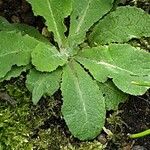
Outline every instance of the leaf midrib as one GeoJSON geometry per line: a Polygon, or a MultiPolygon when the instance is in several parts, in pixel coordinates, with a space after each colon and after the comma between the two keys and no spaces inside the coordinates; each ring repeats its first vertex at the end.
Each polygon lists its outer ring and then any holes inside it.
{"type": "MultiPolygon", "coordinates": [[[[119,70],[124,71],[130,74],[130,75],[137,76],[138,74],[133,73],[135,72],[129,71],[127,70],[116,65],[116,66],[104,61],[99,61],[93,60],[88,58],[78,57],[81,61],[82,63],[82,59],[84,61],[84,59],[89,61],[90,62],[91,62],[98,65],[102,65],[108,68],[118,69],[119,70]]],[[[78,60],[78,59],[77,58],[77,60],[78,60]]],[[[83,62],[83,63],[84,63],[85,62],[83,62]]]]}
{"type": "Polygon", "coordinates": [[[84,19],[86,16],[88,10],[91,2],[93,0],[89,0],[89,1],[85,10],[82,17],[81,18],[78,25],[76,30],[75,33],[78,33],[79,32],[84,21],[84,19]]]}
{"type": "Polygon", "coordinates": [[[70,67],[72,71],[74,76],[73,80],[76,88],[79,94],[79,96],[83,109],[83,111],[85,115],[85,121],[86,123],[88,119],[86,107],[82,93],[79,82],[78,78],[76,74],[73,66],[70,66],[70,67]]]}
{"type": "Polygon", "coordinates": [[[62,45],[62,41],[58,30],[57,23],[56,23],[54,15],[52,9],[50,2],[50,0],[47,0],[48,6],[49,9],[52,17],[52,19],[54,23],[55,30],[57,35],[59,46],[62,45]]]}
{"type": "Polygon", "coordinates": [[[21,50],[17,51],[13,51],[9,53],[1,54],[0,57],[2,57],[13,54],[23,52],[30,52],[32,50],[21,50]]]}

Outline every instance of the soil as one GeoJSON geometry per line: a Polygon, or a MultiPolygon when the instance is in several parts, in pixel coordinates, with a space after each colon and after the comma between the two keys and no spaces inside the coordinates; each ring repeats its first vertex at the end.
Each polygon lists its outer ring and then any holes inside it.
{"type": "Polygon", "coordinates": [[[120,105],[119,110],[121,111],[119,114],[115,113],[115,115],[119,115],[120,118],[121,116],[121,123],[119,119],[114,122],[113,121],[113,125],[109,125],[112,123],[110,121],[107,125],[107,127],[116,135],[113,140],[109,142],[107,149],[109,149],[111,150],[112,148],[117,150],[121,145],[124,145],[124,150],[132,149],[141,150],[149,150],[150,148],[150,136],[145,137],[136,139],[134,140],[128,139],[127,134],[130,133],[135,133],[143,131],[146,129],[149,129],[150,125],[150,94],[148,91],[144,96],[140,97],[136,97],[130,96],[129,100],[121,106],[120,105]],[[116,122],[117,125],[115,125],[116,122]]]}
{"type": "MultiPolygon", "coordinates": [[[[63,145],[64,149],[69,149],[74,148],[81,149],[85,150],[92,145],[94,150],[100,149],[95,147],[95,145],[99,145],[100,142],[105,145],[108,145],[103,149],[110,150],[150,150],[150,136],[145,137],[137,139],[129,139],[127,135],[129,133],[134,133],[142,131],[150,128],[150,92],[147,92],[145,95],[136,97],[130,96],[129,100],[123,104],[120,105],[118,111],[113,112],[113,111],[108,112],[107,119],[105,127],[110,130],[114,134],[110,137],[104,132],[95,139],[95,140],[87,142],[82,142],[72,137],[68,129],[65,124],[64,120],[59,116],[61,116],[60,109],[62,104],[61,97],[61,93],[59,90],[54,96],[55,103],[49,104],[47,97],[42,99],[38,105],[39,106],[33,106],[29,101],[29,106],[32,113],[28,119],[28,121],[34,120],[33,114],[35,116],[44,116],[40,125],[32,127],[32,134],[28,137],[31,141],[36,139],[37,143],[33,142],[35,149],[40,149],[40,140],[37,138],[41,137],[47,138],[43,135],[41,136],[44,129],[47,133],[50,127],[51,131],[55,131],[53,136],[57,136],[65,137],[66,140],[63,144],[57,137],[55,140],[47,141],[50,143],[43,143],[45,144],[41,149],[59,150],[60,146],[63,145]],[[47,117],[48,114],[51,117],[47,117]],[[57,129],[55,128],[57,125],[57,129]],[[47,106],[50,105],[51,107],[47,106]]],[[[6,18],[9,22],[14,23],[24,23],[33,26],[42,32],[45,26],[44,24],[44,20],[41,16],[36,17],[33,13],[30,5],[24,0],[0,0],[0,15],[6,18]]],[[[0,86],[0,99],[3,99],[5,101],[0,101],[0,110],[4,109],[4,106],[8,105],[13,104],[11,110],[15,110],[17,106],[14,103],[14,98],[17,98],[10,91],[10,87],[18,86],[21,91],[26,91],[22,94],[27,94],[29,98],[30,96],[29,92],[24,89],[19,84],[23,82],[26,74],[22,74],[20,78],[12,79],[11,81],[2,83],[0,86]]],[[[129,0],[122,0],[118,5],[134,5],[143,9],[150,14],[150,2],[147,0],[139,0],[135,1],[129,0]]],[[[141,41],[136,41],[140,44],[141,41]]],[[[20,106],[20,101],[18,105],[20,106]]]]}

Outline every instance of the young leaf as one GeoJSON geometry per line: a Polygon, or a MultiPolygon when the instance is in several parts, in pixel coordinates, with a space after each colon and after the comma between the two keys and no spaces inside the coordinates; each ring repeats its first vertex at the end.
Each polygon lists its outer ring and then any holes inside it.
{"type": "Polygon", "coordinates": [[[112,8],[113,2],[114,0],[78,0],[73,0],[73,11],[71,14],[71,24],[70,28],[69,41],[71,46],[79,44],[84,41],[85,35],[89,28],[96,22],[112,8]]]}
{"type": "Polygon", "coordinates": [[[119,90],[113,83],[112,81],[108,81],[104,83],[100,83],[100,82],[98,83],[99,87],[103,94],[104,95],[106,108],[108,110],[116,110],[118,109],[118,105],[122,102],[122,103],[127,99],[128,95],[119,90]]]}
{"type": "Polygon", "coordinates": [[[95,44],[94,43],[99,45],[101,44],[105,44],[115,42],[119,42],[121,43],[126,42],[133,38],[148,37],[150,36],[150,15],[146,13],[142,10],[138,8],[134,7],[127,6],[123,7],[119,7],[115,10],[117,11],[112,12],[105,17],[104,19],[100,20],[93,30],[93,31],[89,38],[89,42],[93,44],[95,44]]]}
{"type": "Polygon", "coordinates": [[[0,78],[3,78],[7,73],[7,72],[11,70],[11,68],[13,65],[22,66],[28,65],[30,63],[31,51],[35,48],[37,44],[37,40],[34,39],[28,36],[29,35],[22,36],[21,33],[16,33],[12,31],[13,32],[5,32],[1,31],[0,34],[0,65],[0,78]]]}
{"type": "Polygon", "coordinates": [[[62,71],[59,69],[56,70],[56,71],[49,73],[42,73],[33,69],[33,71],[32,69],[27,77],[26,84],[26,85],[28,89],[32,92],[32,100],[34,104],[37,104],[41,97],[45,94],[47,94],[51,96],[52,95],[59,89],[60,85],[62,71]]]}
{"type": "Polygon", "coordinates": [[[62,82],[61,89],[63,97],[63,101],[62,112],[65,120],[70,130],[75,137],[77,137],[82,140],[91,139],[92,139],[97,136],[104,125],[105,119],[105,104],[103,96],[98,86],[95,81],[93,81],[91,77],[84,70],[78,63],[74,62],[70,62],[69,65],[65,66],[64,68],[62,82]]]}
{"type": "Polygon", "coordinates": [[[33,10],[36,14],[37,15],[43,16],[46,20],[46,25],[48,26],[48,30],[53,32],[55,38],[58,43],[59,47],[61,48],[65,41],[65,39],[64,32],[66,31],[65,27],[63,23],[65,18],[70,14],[72,8],[71,5],[71,0],[38,0],[26,0],[30,3],[31,3],[33,10]]]}
{"type": "Polygon", "coordinates": [[[137,49],[128,44],[113,44],[108,46],[98,47],[86,49],[85,50],[81,52],[80,57],[77,57],[77,60],[84,65],[85,68],[89,69],[89,70],[95,79],[101,82],[105,82],[106,81],[108,77],[113,78],[113,82],[114,82],[116,86],[124,92],[134,95],[139,95],[143,94],[147,91],[148,87],[137,86],[137,85],[130,83],[133,81],[142,82],[149,82],[150,80],[150,55],[149,53],[142,50],[137,49]]]}
{"type": "Polygon", "coordinates": [[[54,46],[51,46],[47,44],[43,43],[38,43],[38,44],[34,50],[33,49],[32,56],[32,64],[35,65],[36,69],[42,72],[50,72],[54,70],[59,66],[63,66],[67,61],[67,57],[66,59],[64,55],[63,57],[54,46]]]}

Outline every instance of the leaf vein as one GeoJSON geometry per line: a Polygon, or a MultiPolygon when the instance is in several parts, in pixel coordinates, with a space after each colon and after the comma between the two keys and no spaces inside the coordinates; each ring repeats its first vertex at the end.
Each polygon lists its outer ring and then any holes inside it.
{"type": "Polygon", "coordinates": [[[85,10],[82,17],[81,17],[80,21],[78,25],[75,33],[78,33],[79,32],[82,25],[84,21],[84,19],[86,16],[88,10],[91,2],[93,0],[89,0],[89,1],[85,10]]]}
{"type": "Polygon", "coordinates": [[[54,15],[52,9],[50,2],[50,0],[47,0],[48,6],[49,9],[52,16],[52,17],[54,24],[56,32],[58,38],[58,42],[61,46],[62,44],[62,43],[60,35],[58,30],[57,23],[56,23],[54,15]]]}

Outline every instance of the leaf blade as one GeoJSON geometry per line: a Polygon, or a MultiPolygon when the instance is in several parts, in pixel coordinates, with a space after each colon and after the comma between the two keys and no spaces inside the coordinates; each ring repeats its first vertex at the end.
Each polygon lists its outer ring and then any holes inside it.
{"type": "Polygon", "coordinates": [[[23,36],[27,34],[28,35],[31,37],[35,38],[37,40],[45,43],[49,43],[49,41],[40,34],[38,30],[37,31],[34,27],[24,24],[14,23],[10,23],[4,18],[0,16],[0,31],[9,31],[16,32],[16,33],[20,32],[23,36]]]}
{"type": "Polygon", "coordinates": [[[95,81],[93,81],[91,77],[86,73],[80,65],[74,62],[71,66],[66,66],[64,69],[62,82],[61,89],[63,97],[64,102],[62,108],[62,112],[64,116],[66,122],[70,130],[75,137],[77,137],[82,140],[89,139],[91,139],[98,135],[100,131],[104,125],[105,117],[105,106],[104,99],[95,81]],[[86,85],[87,83],[88,81],[88,85],[86,85]],[[72,89],[71,91],[69,90],[72,89]]]}
{"type": "Polygon", "coordinates": [[[104,83],[100,83],[100,82],[98,83],[99,87],[103,94],[105,99],[106,109],[109,110],[116,110],[118,109],[118,105],[121,103],[125,102],[126,98],[127,100],[128,95],[119,90],[113,83],[112,81],[107,81],[104,83]]]}
{"type": "Polygon", "coordinates": [[[85,35],[89,28],[96,22],[105,14],[111,9],[114,0],[106,0],[108,1],[102,0],[81,0],[83,1],[77,0],[73,0],[72,6],[73,8],[73,10],[71,14],[71,24],[70,29],[69,42],[71,46],[76,45],[82,43],[85,37],[85,35]]]}
{"type": "Polygon", "coordinates": [[[8,71],[10,71],[12,66],[14,65],[21,66],[25,66],[29,64],[31,60],[31,51],[35,48],[37,44],[37,40],[34,39],[34,38],[27,36],[29,35],[22,36],[21,33],[9,32],[1,31],[0,34],[0,54],[0,64],[3,64],[1,65],[0,66],[0,78],[2,78],[6,75],[8,71]]]}
{"type": "Polygon", "coordinates": [[[30,66],[24,66],[16,67],[18,66],[13,66],[9,72],[2,78],[0,78],[0,82],[4,81],[5,80],[11,80],[9,79],[14,78],[20,76],[21,73],[26,71],[29,67],[30,66]]]}
{"type": "Polygon", "coordinates": [[[36,68],[38,70],[42,72],[50,72],[56,70],[58,66],[62,66],[67,62],[67,58],[60,53],[58,51],[54,46],[51,46],[44,43],[38,43],[38,44],[34,50],[33,50],[31,55],[32,57],[32,63],[36,68]]]}
{"type": "Polygon", "coordinates": [[[93,30],[93,31],[89,37],[89,42],[90,40],[91,44],[100,45],[109,44],[113,42],[123,43],[128,41],[133,38],[149,37],[150,35],[150,15],[140,9],[135,7],[127,6],[123,7],[122,5],[122,7],[118,7],[114,12],[112,12],[109,14],[97,24],[93,30]]]}
{"type": "Polygon", "coordinates": [[[49,73],[42,73],[38,71],[37,71],[34,69],[32,69],[28,75],[27,77],[26,84],[27,88],[32,92],[32,100],[34,104],[37,104],[40,99],[44,94],[48,94],[50,96],[54,94],[59,88],[60,87],[59,83],[60,85],[62,71],[59,69],[56,70],[56,71],[49,73]]]}
{"type": "Polygon", "coordinates": [[[64,19],[65,18],[70,14],[71,10],[71,1],[69,0],[45,0],[43,3],[43,0],[27,0],[32,6],[34,12],[38,15],[43,16],[46,20],[46,25],[48,26],[48,30],[54,32],[54,36],[56,40],[58,43],[59,47],[62,47],[63,43],[64,44],[66,37],[65,39],[64,33],[66,29],[63,23],[64,19]]]}
{"type": "Polygon", "coordinates": [[[132,84],[132,81],[143,82],[149,82],[150,78],[150,55],[149,53],[142,50],[137,49],[128,44],[112,44],[108,46],[105,46],[97,47],[93,48],[84,50],[80,55],[82,57],[77,57],[77,59],[80,63],[84,65],[85,68],[89,70],[95,79],[101,82],[105,82],[108,78],[113,78],[113,81],[117,87],[123,91],[123,92],[128,93],[134,95],[139,95],[143,94],[147,91],[148,87],[142,87],[132,84]]]}

